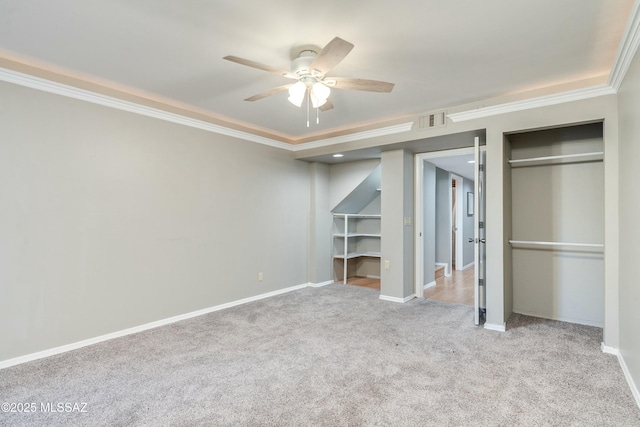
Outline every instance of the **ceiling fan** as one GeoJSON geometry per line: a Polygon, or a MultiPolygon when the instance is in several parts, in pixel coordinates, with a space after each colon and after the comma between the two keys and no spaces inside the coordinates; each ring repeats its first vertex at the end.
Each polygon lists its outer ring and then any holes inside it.
{"type": "Polygon", "coordinates": [[[350,53],[354,45],[338,37],[336,37],[318,52],[311,49],[303,49],[291,64],[291,71],[284,71],[264,64],[234,56],[225,56],[223,59],[243,65],[280,75],[288,79],[297,80],[297,82],[277,87],[245,99],[245,101],[256,101],[281,92],[288,90],[289,94],[288,101],[301,108],[303,102],[307,100],[307,128],[309,124],[309,103],[314,108],[324,111],[332,109],[333,105],[329,99],[331,88],[389,93],[395,84],[381,81],[342,77],[327,77],[326,75],[350,53]]]}

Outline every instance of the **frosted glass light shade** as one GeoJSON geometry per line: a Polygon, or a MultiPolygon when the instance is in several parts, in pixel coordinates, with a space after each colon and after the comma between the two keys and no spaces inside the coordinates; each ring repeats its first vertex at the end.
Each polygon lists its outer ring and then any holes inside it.
{"type": "Polygon", "coordinates": [[[319,101],[322,101],[322,106],[330,94],[330,88],[320,82],[316,82],[312,87],[312,92],[319,101]]]}
{"type": "Polygon", "coordinates": [[[310,97],[312,105],[313,108],[317,108],[323,105],[327,102],[327,98],[321,99],[317,98],[313,91],[310,93],[310,97]]]}
{"type": "Polygon", "coordinates": [[[300,108],[307,90],[306,85],[302,82],[299,81],[293,85],[288,89],[289,95],[288,99],[290,102],[300,108]]]}

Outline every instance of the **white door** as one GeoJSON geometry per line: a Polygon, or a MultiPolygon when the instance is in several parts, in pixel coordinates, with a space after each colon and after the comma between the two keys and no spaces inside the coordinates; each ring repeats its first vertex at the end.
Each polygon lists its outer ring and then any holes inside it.
{"type": "Polygon", "coordinates": [[[475,165],[475,173],[473,209],[474,221],[474,238],[472,239],[475,247],[474,255],[474,324],[479,325],[482,318],[484,318],[486,307],[486,282],[485,278],[486,272],[486,263],[485,238],[486,234],[485,213],[485,187],[484,183],[485,165],[485,150],[480,148],[480,137],[475,137],[474,143],[475,165]]]}

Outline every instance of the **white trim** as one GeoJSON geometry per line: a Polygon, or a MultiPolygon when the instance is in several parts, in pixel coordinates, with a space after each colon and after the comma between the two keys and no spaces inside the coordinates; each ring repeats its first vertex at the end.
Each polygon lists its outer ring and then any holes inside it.
{"type": "Polygon", "coordinates": [[[596,322],[588,320],[574,318],[562,316],[554,316],[554,317],[538,313],[526,312],[514,309],[513,313],[550,320],[578,324],[603,328],[604,326],[603,322],[596,322]]]}
{"type": "Polygon", "coordinates": [[[555,105],[570,102],[582,100],[596,97],[615,94],[616,92],[611,86],[604,84],[586,88],[537,97],[511,102],[455,113],[448,114],[448,118],[455,122],[461,122],[503,114],[555,105]]]}
{"type": "Polygon", "coordinates": [[[0,81],[3,81],[34,89],[96,104],[178,124],[249,141],[273,147],[292,151],[292,145],[272,139],[233,129],[196,119],[127,101],[101,94],[18,72],[0,67],[0,81]]]}
{"type": "Polygon", "coordinates": [[[603,353],[611,355],[616,356],[620,365],[621,369],[630,388],[635,400],[638,407],[640,408],[640,391],[638,387],[635,383],[632,377],[624,359],[619,349],[613,347],[607,346],[602,342],[601,345],[601,349],[603,353]]]}
{"type": "Polygon", "coordinates": [[[92,338],[42,351],[2,361],[0,361],[0,369],[2,369],[59,354],[102,342],[151,329],[221,310],[256,301],[286,293],[302,289],[308,287],[309,283],[290,287],[258,295],[227,303],[156,321],[92,338]]]}
{"type": "Polygon", "coordinates": [[[341,143],[349,142],[372,138],[407,132],[411,130],[414,124],[414,121],[400,124],[349,134],[298,144],[291,147],[291,151],[295,152],[305,150],[324,147],[341,143]]]}
{"type": "Polygon", "coordinates": [[[506,324],[503,323],[502,325],[497,324],[493,324],[485,323],[484,325],[484,329],[500,332],[506,332],[506,324]]]}
{"type": "Polygon", "coordinates": [[[636,0],[628,21],[615,59],[608,80],[607,84],[617,92],[619,90],[630,65],[637,50],[640,45],[640,1],[636,0]]]}
{"type": "Polygon", "coordinates": [[[380,300],[393,302],[400,303],[405,303],[415,298],[417,298],[416,297],[415,293],[404,298],[400,298],[396,297],[381,295],[379,297],[380,300]]]}
{"type": "Polygon", "coordinates": [[[637,405],[640,409],[640,391],[638,387],[635,383],[632,376],[621,353],[618,350],[616,355],[624,375],[630,388],[637,405]]]}
{"type": "Polygon", "coordinates": [[[468,264],[463,266],[460,270],[462,270],[462,271],[470,268],[474,266],[475,264],[475,263],[473,260],[472,262],[468,264]]]}
{"type": "Polygon", "coordinates": [[[445,269],[444,276],[447,277],[451,277],[452,275],[450,266],[452,265],[449,263],[436,262],[435,265],[438,266],[443,266],[445,269]]]}
{"type": "Polygon", "coordinates": [[[436,285],[436,281],[435,280],[431,282],[423,285],[423,291],[436,285]]]}
{"type": "Polygon", "coordinates": [[[603,343],[605,342],[601,342],[601,351],[606,354],[614,355],[615,356],[619,356],[620,354],[618,349],[613,347],[607,346],[603,343]]]}
{"type": "Polygon", "coordinates": [[[308,286],[310,287],[317,288],[329,285],[337,282],[330,280],[328,281],[327,281],[319,283],[309,283],[308,286]]]}
{"type": "MultiPolygon", "coordinates": [[[[456,181],[456,220],[454,225],[453,217],[451,220],[451,228],[456,227],[456,236],[455,243],[452,235],[450,239],[451,243],[451,257],[450,261],[452,272],[453,270],[453,260],[455,257],[456,263],[456,271],[460,271],[459,265],[458,261],[463,261],[463,255],[464,244],[463,240],[464,230],[463,214],[464,216],[463,207],[464,178],[454,173],[450,172],[450,181],[456,181]],[[454,246],[455,248],[455,255],[454,252],[454,246]]],[[[453,189],[450,184],[450,208],[452,208],[453,198],[453,189]]],[[[452,209],[449,209],[449,215],[452,216],[452,209]]]]}

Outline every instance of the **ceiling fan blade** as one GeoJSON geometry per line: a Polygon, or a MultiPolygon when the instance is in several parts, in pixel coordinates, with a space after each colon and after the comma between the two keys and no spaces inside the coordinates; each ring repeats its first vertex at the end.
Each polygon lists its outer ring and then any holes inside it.
{"type": "Polygon", "coordinates": [[[318,54],[308,69],[313,70],[317,70],[323,75],[327,73],[343,60],[353,48],[354,45],[338,37],[336,37],[326,45],[318,54]]]}
{"type": "Polygon", "coordinates": [[[354,78],[336,77],[332,77],[323,81],[327,86],[342,89],[365,91],[388,93],[391,92],[395,85],[394,83],[372,80],[354,78]]]}
{"type": "Polygon", "coordinates": [[[250,97],[245,99],[245,101],[256,101],[267,97],[287,90],[293,84],[288,84],[286,85],[280,86],[250,97]]]}
{"type": "Polygon", "coordinates": [[[327,99],[325,103],[321,106],[319,108],[320,111],[325,111],[333,109],[334,107],[330,99],[327,99]]]}
{"type": "Polygon", "coordinates": [[[254,61],[234,56],[229,55],[222,58],[223,59],[243,65],[273,73],[278,74],[287,78],[296,79],[298,78],[298,76],[287,71],[277,69],[267,65],[254,61]]]}

